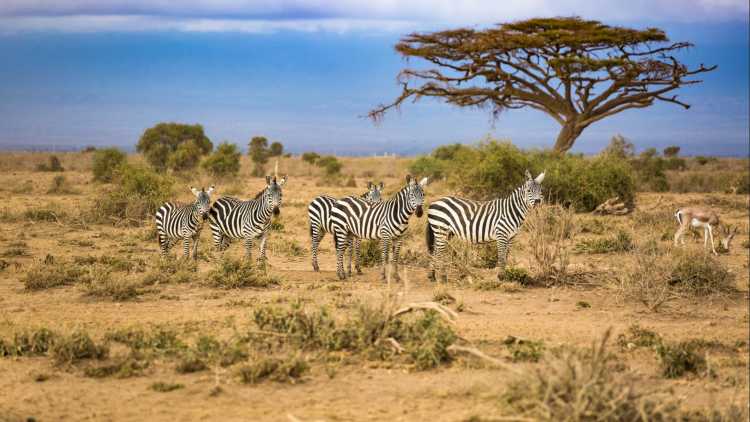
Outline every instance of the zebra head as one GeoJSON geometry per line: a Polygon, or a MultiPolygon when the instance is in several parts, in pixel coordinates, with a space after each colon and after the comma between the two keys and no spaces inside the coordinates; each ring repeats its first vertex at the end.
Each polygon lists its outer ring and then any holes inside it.
{"type": "Polygon", "coordinates": [[[524,196],[527,206],[532,207],[541,203],[543,199],[541,184],[545,176],[545,172],[540,173],[536,178],[532,178],[531,174],[527,169],[525,173],[526,180],[523,186],[524,196]]]}
{"type": "Polygon", "coordinates": [[[208,189],[202,188],[199,190],[193,187],[190,187],[191,191],[196,197],[195,206],[199,215],[205,217],[209,211],[211,207],[211,201],[210,197],[211,193],[216,189],[212,184],[208,189]]]}
{"type": "Polygon", "coordinates": [[[368,181],[368,191],[361,197],[368,202],[373,203],[378,203],[382,202],[382,191],[384,187],[384,183],[382,182],[378,185],[368,181]]]}
{"type": "Polygon", "coordinates": [[[410,175],[406,176],[407,185],[404,189],[407,201],[407,209],[414,210],[417,217],[421,217],[423,213],[424,193],[423,187],[427,185],[428,180],[427,176],[417,183],[417,180],[410,175]]]}
{"type": "Polygon", "coordinates": [[[263,198],[268,208],[272,209],[274,215],[279,215],[282,202],[282,186],[287,182],[287,176],[285,175],[278,183],[276,176],[266,176],[266,182],[267,184],[266,188],[263,192],[263,198]]]}

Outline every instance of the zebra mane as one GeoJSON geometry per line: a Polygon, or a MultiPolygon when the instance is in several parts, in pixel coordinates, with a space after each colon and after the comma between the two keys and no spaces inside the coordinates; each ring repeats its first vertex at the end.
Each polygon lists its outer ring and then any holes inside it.
{"type": "Polygon", "coordinates": [[[260,198],[263,194],[265,192],[266,188],[262,189],[261,191],[257,193],[253,199],[256,200],[260,198]]]}

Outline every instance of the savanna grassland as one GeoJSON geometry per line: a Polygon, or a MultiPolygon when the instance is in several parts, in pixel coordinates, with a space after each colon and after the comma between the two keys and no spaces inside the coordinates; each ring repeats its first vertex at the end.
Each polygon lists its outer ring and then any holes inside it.
{"type": "MultiPolygon", "coordinates": [[[[401,158],[342,158],[342,174],[354,177],[356,188],[327,182],[319,169],[293,157],[279,160],[278,174],[289,174],[282,208],[269,239],[267,272],[241,264],[242,246],[235,242],[223,257],[211,250],[209,228],[203,228],[197,264],[160,259],[152,222],[94,218],[108,184],[92,182],[90,153],[59,154],[64,172],[38,171],[37,165],[48,161],[48,154],[7,153],[0,156],[0,188],[5,199],[0,207],[0,404],[0,421],[118,420],[546,420],[603,418],[636,420],[639,414],[653,419],[746,420],[748,397],[748,195],[723,193],[637,193],[635,211],[623,216],[596,216],[545,206],[520,233],[510,252],[510,267],[503,282],[496,282],[491,250],[452,243],[451,271],[448,283],[429,283],[424,232],[427,217],[413,218],[402,251],[402,283],[382,283],[376,263],[345,283],[336,279],[334,250],[330,234],[323,240],[318,274],[311,270],[307,204],[320,193],[340,196],[363,193],[368,180],[385,182],[387,197],[402,186],[409,160],[401,158]],[[700,234],[687,235],[687,247],[673,248],[674,209],[689,205],[711,207],[739,230],[730,250],[715,257],[704,254],[700,234]],[[418,309],[398,314],[403,306],[425,302],[440,303],[439,311],[418,309]],[[552,253],[555,271],[546,271],[539,259],[552,253]]],[[[244,160],[237,179],[215,180],[199,172],[178,177],[174,198],[185,203],[193,198],[187,186],[216,185],[217,194],[249,199],[264,187],[264,179],[249,176],[251,164],[244,160]]],[[[454,192],[440,180],[426,187],[426,202],[454,192]]],[[[366,246],[366,262],[373,263],[373,248],[366,246]]]]}

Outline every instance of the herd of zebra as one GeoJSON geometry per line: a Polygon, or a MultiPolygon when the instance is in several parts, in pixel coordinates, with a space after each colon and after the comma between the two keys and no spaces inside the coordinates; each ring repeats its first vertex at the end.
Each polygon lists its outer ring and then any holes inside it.
{"type": "MultiPolygon", "coordinates": [[[[393,279],[399,280],[398,264],[400,247],[411,216],[422,217],[424,201],[424,188],[428,183],[427,177],[419,181],[407,175],[405,185],[389,199],[382,200],[383,184],[368,183],[368,191],[360,196],[349,196],[339,199],[324,195],[316,197],[308,207],[313,271],[319,271],[318,247],[325,234],[329,233],[333,236],[337,260],[337,275],[341,280],[350,277],[353,256],[357,273],[361,274],[359,248],[361,239],[375,239],[380,241],[382,274],[384,280],[389,260],[393,265],[393,279]],[[348,272],[344,272],[344,254],[349,250],[348,272]]],[[[266,259],[266,244],[273,215],[279,215],[282,202],[282,188],[288,179],[285,175],[281,180],[267,175],[265,188],[252,199],[244,201],[230,197],[222,197],[211,204],[211,194],[215,187],[200,190],[190,187],[196,199],[192,204],[180,206],[167,202],[156,212],[156,224],[161,252],[165,256],[174,244],[182,239],[185,258],[190,257],[190,241],[192,240],[192,257],[197,260],[197,245],[204,221],[208,219],[215,250],[224,251],[233,240],[242,239],[245,247],[245,258],[250,260],[254,241],[260,240],[259,264],[264,264],[266,259]]],[[[438,272],[442,272],[442,280],[446,279],[444,254],[448,240],[454,236],[471,243],[497,242],[499,276],[502,274],[511,242],[519,230],[529,210],[542,201],[541,184],[544,178],[544,171],[535,178],[526,170],[524,183],[516,188],[509,196],[489,201],[477,201],[450,196],[441,198],[430,204],[427,213],[426,241],[431,258],[430,279],[436,281],[438,272]]]]}

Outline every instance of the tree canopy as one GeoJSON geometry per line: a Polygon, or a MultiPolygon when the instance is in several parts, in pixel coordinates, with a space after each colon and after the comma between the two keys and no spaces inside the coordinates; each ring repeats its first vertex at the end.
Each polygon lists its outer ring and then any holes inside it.
{"type": "Polygon", "coordinates": [[[545,112],[562,126],[553,148],[561,153],[569,150],[583,130],[595,122],[628,109],[648,107],[658,100],[690,108],[670,93],[681,86],[699,83],[693,76],[713,70],[717,66],[689,68],[673,55],[692,46],[689,42],[670,42],[664,31],[653,27],[642,30],[606,25],[600,22],[573,17],[531,19],[480,30],[466,28],[425,33],[413,33],[402,38],[394,49],[406,58],[418,58],[428,62],[427,67],[403,69],[397,77],[404,90],[392,103],[380,105],[368,113],[375,120],[382,118],[385,112],[409,99],[416,101],[424,97],[435,97],[455,106],[489,109],[494,118],[505,110],[529,107],[545,112]]]}
{"type": "Polygon", "coordinates": [[[168,168],[172,170],[185,170],[193,168],[199,163],[201,157],[212,151],[214,145],[204,133],[203,127],[199,124],[194,125],[175,123],[160,123],[145,131],[139,140],[136,149],[139,153],[143,153],[146,159],[156,170],[163,171],[168,168]]]}

